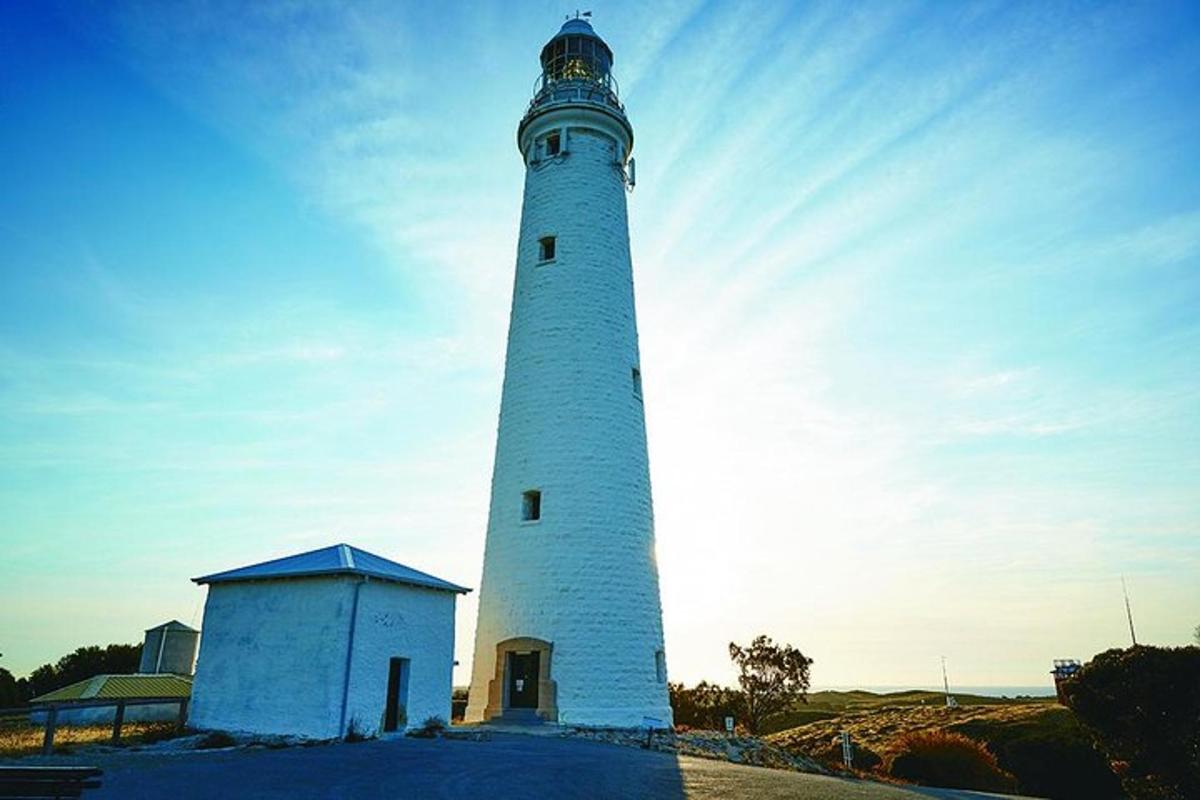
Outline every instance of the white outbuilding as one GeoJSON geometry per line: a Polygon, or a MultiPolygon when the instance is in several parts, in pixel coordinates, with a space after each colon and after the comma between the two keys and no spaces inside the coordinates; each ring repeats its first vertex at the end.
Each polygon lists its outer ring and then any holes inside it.
{"type": "Polygon", "coordinates": [[[339,738],[353,732],[369,735],[418,726],[431,717],[450,720],[456,597],[470,590],[345,544],[338,545],[194,579],[209,586],[189,717],[189,727],[324,739],[339,738]]]}

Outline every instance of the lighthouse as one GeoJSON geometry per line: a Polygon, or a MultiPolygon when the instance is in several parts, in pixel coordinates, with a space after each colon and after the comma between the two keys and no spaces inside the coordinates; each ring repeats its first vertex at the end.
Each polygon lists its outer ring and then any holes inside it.
{"type": "Polygon", "coordinates": [[[542,721],[570,725],[623,727],[671,724],[654,531],[626,201],[633,179],[633,134],[612,75],[613,53],[585,19],[569,19],[540,52],[541,74],[517,131],[517,145],[525,166],[525,182],[471,680],[466,720],[542,721]]]}

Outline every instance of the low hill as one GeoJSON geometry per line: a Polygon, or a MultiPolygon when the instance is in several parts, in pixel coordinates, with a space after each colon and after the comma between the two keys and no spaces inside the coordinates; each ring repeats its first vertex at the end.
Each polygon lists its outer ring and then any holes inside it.
{"type": "Polygon", "coordinates": [[[960,733],[985,745],[996,757],[1000,767],[1016,776],[1024,793],[1051,798],[1089,797],[1097,800],[1122,797],[1118,781],[1070,710],[1056,704],[1052,698],[1003,699],[955,695],[960,706],[947,708],[940,692],[902,692],[878,695],[868,692],[821,692],[813,695],[809,706],[789,713],[796,716],[811,715],[811,719],[766,737],[768,741],[792,753],[820,754],[841,752],[830,745],[846,730],[856,746],[879,755],[885,768],[901,737],[912,732],[941,731],[960,733]]]}

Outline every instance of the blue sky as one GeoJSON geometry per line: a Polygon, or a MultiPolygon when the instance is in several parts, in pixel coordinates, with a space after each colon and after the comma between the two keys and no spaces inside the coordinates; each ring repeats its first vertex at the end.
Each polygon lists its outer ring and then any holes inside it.
{"type": "MultiPolygon", "coordinates": [[[[765,632],[808,653],[818,685],[936,684],[943,654],[961,684],[1041,684],[1054,657],[1085,657],[1126,640],[1119,576],[1126,575],[1142,640],[1183,645],[1200,616],[1200,12],[1193,3],[759,4],[669,2],[594,6],[636,134],[638,180],[630,211],[668,655],[672,680],[730,679],[726,643],[765,632]]],[[[459,5],[120,3],[6,4],[0,14],[0,662],[20,674],[83,643],[138,640],[141,630],[171,617],[198,624],[203,595],[189,577],[343,540],[469,586],[478,584],[521,191],[515,129],[538,71],[536,54],[569,10],[548,3],[459,5]]],[[[474,596],[460,604],[457,653],[465,683],[475,611],[474,596]]]]}

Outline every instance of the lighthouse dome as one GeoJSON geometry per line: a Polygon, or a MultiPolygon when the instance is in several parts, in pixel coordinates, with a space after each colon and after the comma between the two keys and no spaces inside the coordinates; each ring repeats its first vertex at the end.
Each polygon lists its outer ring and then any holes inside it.
{"type": "Polygon", "coordinates": [[[612,50],[595,32],[589,22],[581,18],[573,18],[566,21],[555,36],[543,47],[540,58],[545,80],[552,81],[567,79],[582,80],[605,84],[609,81],[613,58],[612,50]]]}

